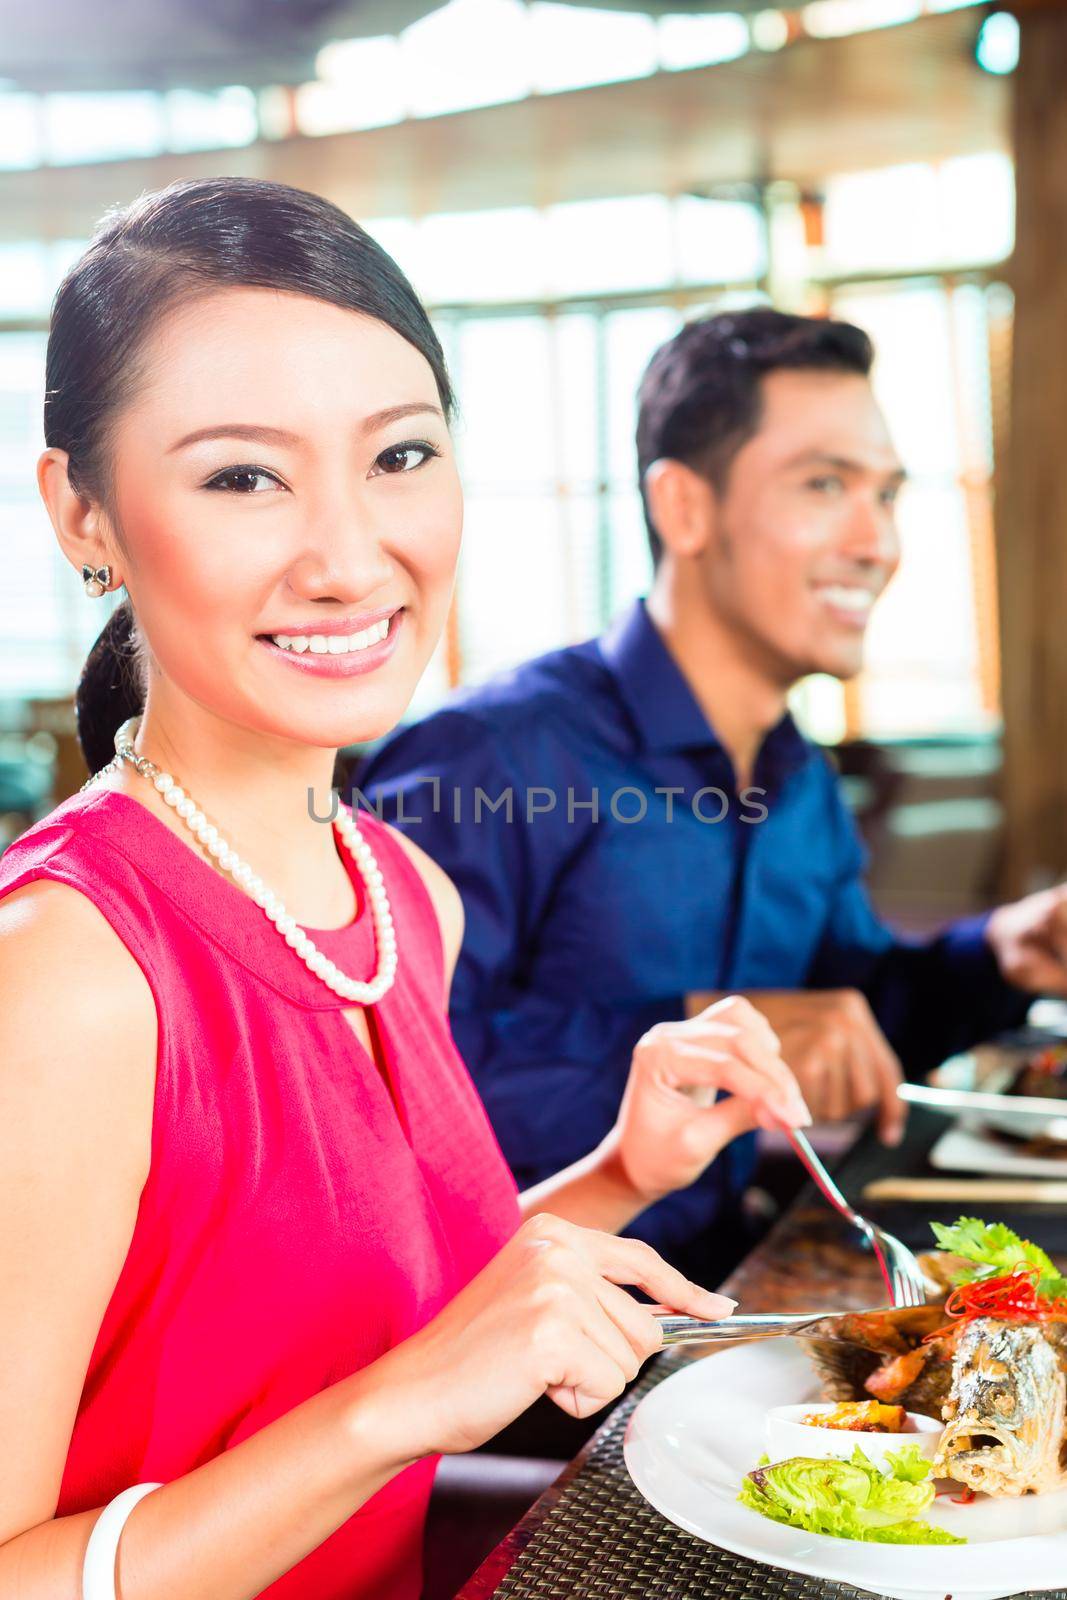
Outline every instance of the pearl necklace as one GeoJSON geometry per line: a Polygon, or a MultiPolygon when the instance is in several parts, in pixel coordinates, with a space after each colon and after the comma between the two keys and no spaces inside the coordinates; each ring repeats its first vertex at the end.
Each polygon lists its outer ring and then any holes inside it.
{"type": "Polygon", "coordinates": [[[122,724],[114,736],[116,756],[81,786],[83,790],[108,772],[117,772],[124,760],[147,778],[221,867],[252,897],[307,967],[340,997],[365,1006],[378,1003],[393,985],[397,967],[396,935],[384,880],[372,852],[349,812],[340,807],[334,826],[355,863],[365,887],[374,926],[380,968],[372,981],[365,982],[348,977],[321,951],[286,911],[282,902],[244,862],[171,775],[134,750],[133,743],[142,719],[136,715],[122,724]]]}

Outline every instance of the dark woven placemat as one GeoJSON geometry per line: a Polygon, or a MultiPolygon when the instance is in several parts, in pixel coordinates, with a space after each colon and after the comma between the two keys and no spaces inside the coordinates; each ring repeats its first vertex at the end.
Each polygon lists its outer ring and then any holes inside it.
{"type": "MultiPolygon", "coordinates": [[[[495,1591],[494,1600],[674,1600],[771,1600],[857,1600],[870,1594],[846,1584],[791,1573],[724,1551],[675,1527],[642,1498],[624,1466],[622,1443],[628,1419],[639,1400],[682,1363],[677,1355],[669,1353],[655,1361],[595,1439],[588,1458],[495,1591]]],[[[1042,1600],[1067,1600],[1067,1589],[1043,1591],[1042,1600]]]]}

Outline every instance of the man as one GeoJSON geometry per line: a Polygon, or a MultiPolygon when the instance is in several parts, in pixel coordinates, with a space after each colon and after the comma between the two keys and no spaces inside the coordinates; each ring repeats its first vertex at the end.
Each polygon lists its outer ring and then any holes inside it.
{"type": "MultiPolygon", "coordinates": [[[[758,310],[713,316],[685,327],[654,355],[641,386],[637,442],[641,490],[655,563],[653,589],[599,639],[552,653],[454,697],[442,711],[397,736],[370,764],[359,785],[443,864],[463,894],[467,931],[452,998],[453,1029],[518,1179],[526,1186],[594,1147],[613,1121],[633,1043],[654,1022],[683,1015],[721,991],[743,991],[768,1015],[816,1117],[837,1118],[877,1106],[882,1137],[893,1143],[903,1127],[898,1080],[1023,1017],[1029,990],[1064,989],[1067,909],[1058,889],[951,927],[929,944],[903,945],[874,917],[863,883],[865,856],[828,760],[798,732],[785,707],[790,687],[813,671],[848,679],[860,669],[867,619],[900,560],[894,505],[905,475],[868,382],[873,353],[867,335],[847,324],[758,310]]],[[[651,1209],[633,1228],[693,1275],[711,1280],[753,1160],[752,1139],[737,1142],[696,1185],[651,1209]]]]}

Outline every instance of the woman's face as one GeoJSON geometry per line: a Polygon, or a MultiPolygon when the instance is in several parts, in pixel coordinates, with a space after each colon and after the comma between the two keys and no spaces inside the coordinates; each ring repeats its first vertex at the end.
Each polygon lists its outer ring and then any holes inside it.
{"type": "Polygon", "coordinates": [[[156,665],[168,685],[233,724],[318,747],[336,747],[379,736],[398,722],[443,630],[454,578],[462,523],[462,499],[451,443],[431,367],[412,345],[380,321],[293,293],[243,287],[218,290],[180,307],[162,320],[144,349],[144,370],[112,436],[113,502],[125,552],[119,571],[156,665]]]}

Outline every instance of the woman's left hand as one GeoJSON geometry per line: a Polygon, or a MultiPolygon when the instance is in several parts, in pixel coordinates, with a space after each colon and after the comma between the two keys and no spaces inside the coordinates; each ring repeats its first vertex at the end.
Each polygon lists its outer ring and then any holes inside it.
{"type": "Polygon", "coordinates": [[[645,1205],[694,1182],[722,1149],[738,1135],[758,1127],[804,1126],[812,1120],[795,1079],[780,1055],[778,1039],[766,1019],[744,998],[728,995],[689,1020],[657,1024],[637,1042],[617,1122],[606,1142],[611,1158],[645,1205]]]}

